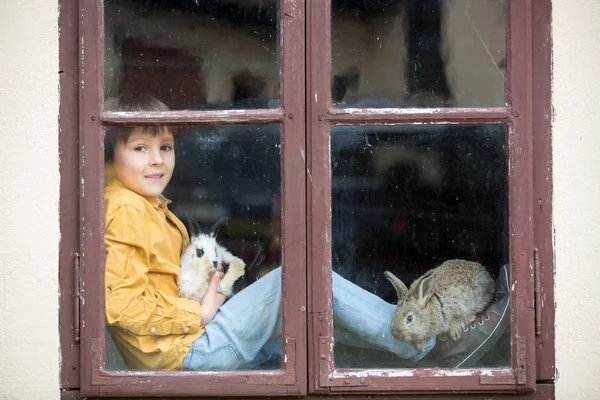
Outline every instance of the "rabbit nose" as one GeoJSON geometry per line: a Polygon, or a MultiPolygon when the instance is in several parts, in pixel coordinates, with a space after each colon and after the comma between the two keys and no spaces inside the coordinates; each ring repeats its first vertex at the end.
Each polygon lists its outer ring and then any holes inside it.
{"type": "Polygon", "coordinates": [[[218,263],[217,261],[213,261],[213,268],[216,269],[217,269],[218,263]]]}
{"type": "Polygon", "coordinates": [[[404,332],[399,327],[393,326],[392,325],[391,330],[392,336],[398,339],[404,339],[404,332]]]}

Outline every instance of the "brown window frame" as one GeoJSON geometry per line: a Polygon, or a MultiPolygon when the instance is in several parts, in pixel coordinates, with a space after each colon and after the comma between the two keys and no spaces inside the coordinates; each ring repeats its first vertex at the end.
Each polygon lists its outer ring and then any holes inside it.
{"type": "Polygon", "coordinates": [[[310,300],[311,351],[309,361],[320,372],[310,375],[310,391],[320,393],[343,392],[415,392],[431,390],[450,392],[456,390],[467,391],[522,392],[535,390],[537,369],[536,356],[535,303],[536,297],[534,268],[539,266],[539,251],[534,244],[533,169],[533,120],[532,27],[533,21],[532,2],[528,0],[508,0],[507,5],[507,58],[506,107],[480,108],[391,109],[344,109],[331,106],[331,7],[329,2],[311,2],[307,14],[311,28],[308,32],[308,64],[309,110],[307,114],[310,146],[308,160],[312,183],[309,187],[309,221],[331,221],[331,189],[330,136],[331,128],[338,125],[425,124],[460,123],[500,123],[508,126],[509,240],[510,261],[511,347],[511,368],[458,370],[412,369],[397,373],[387,370],[336,369],[333,356],[332,275],[331,241],[313,239],[332,237],[331,224],[311,223],[309,229],[309,269],[311,276],[309,283],[313,290],[310,300]]]}
{"type": "MultiPolygon", "coordinates": [[[[323,65],[330,66],[328,1],[305,2],[281,1],[281,22],[287,44],[280,49],[281,108],[273,110],[250,110],[235,112],[171,112],[167,117],[145,113],[102,113],[100,107],[102,33],[99,28],[101,1],[67,0],[61,2],[60,74],[61,95],[60,118],[61,195],[60,220],[61,227],[60,270],[61,389],[63,398],[77,398],[81,396],[134,395],[245,395],[249,396],[323,394],[349,395],[431,391],[431,385],[450,391],[488,391],[481,398],[491,391],[505,393],[498,398],[553,398],[555,373],[554,346],[554,262],[552,241],[551,116],[551,0],[510,0],[509,37],[526,39],[511,42],[509,68],[513,90],[507,92],[512,107],[480,109],[444,109],[434,114],[421,110],[395,110],[385,113],[331,108],[329,74],[323,74],[323,65]],[[524,255],[516,258],[511,250],[511,270],[520,287],[511,294],[512,322],[522,330],[513,333],[513,339],[525,330],[525,368],[508,375],[499,373],[489,381],[475,370],[468,377],[436,376],[429,370],[413,370],[410,380],[370,375],[365,386],[351,374],[332,375],[332,352],[322,361],[320,339],[331,340],[330,311],[326,306],[331,286],[321,284],[323,277],[331,276],[330,246],[324,247],[312,240],[331,228],[313,222],[329,219],[322,199],[330,199],[329,165],[324,149],[328,149],[329,127],[339,124],[417,123],[456,122],[504,122],[512,124],[510,148],[526,154],[522,159],[511,160],[511,171],[515,171],[514,161],[519,162],[527,172],[510,183],[511,191],[523,186],[529,191],[510,209],[526,209],[531,222],[516,245],[524,255]],[[102,165],[101,124],[150,124],[158,123],[195,125],[281,123],[285,132],[307,132],[303,134],[282,135],[282,152],[288,164],[282,163],[282,182],[301,181],[282,190],[283,209],[289,209],[299,199],[307,199],[305,207],[287,214],[287,230],[284,222],[284,258],[297,260],[302,269],[290,269],[288,277],[295,285],[285,285],[286,323],[296,336],[286,347],[294,357],[295,367],[275,374],[235,372],[208,376],[201,373],[152,373],[143,376],[103,371],[103,361],[103,305],[82,302],[100,295],[104,277],[91,267],[103,260],[102,247],[96,239],[101,231],[101,206],[102,180],[97,168],[102,165]],[[153,381],[151,393],[137,383],[153,381]],[[516,142],[513,132],[529,132],[516,142]],[[331,377],[335,385],[321,385],[320,381],[331,377]],[[526,273],[524,265],[531,265],[537,275],[526,273]],[[293,299],[309,308],[292,307],[293,299]],[[289,226],[304,227],[294,235],[289,226]],[[319,102],[314,101],[313,90],[318,90],[319,102]],[[81,288],[80,281],[95,283],[81,288]],[[199,385],[188,387],[188,378],[199,385]],[[298,155],[304,150],[307,161],[298,155]],[[87,56],[81,63],[82,49],[87,56]],[[515,260],[522,266],[515,271],[515,260]],[[85,367],[94,364],[93,371],[85,367]]],[[[449,398],[448,392],[426,398],[449,398]]]]}
{"type": "Polygon", "coordinates": [[[296,46],[280,46],[281,108],[260,110],[140,112],[104,112],[103,59],[103,44],[104,40],[102,2],[89,0],[79,3],[79,52],[81,59],[79,96],[80,190],[80,246],[78,268],[81,285],[78,295],[80,299],[80,389],[84,396],[147,396],[166,395],[207,396],[260,395],[267,396],[302,395],[306,393],[306,366],[306,301],[305,200],[304,155],[305,151],[304,120],[304,7],[295,7],[289,2],[281,2],[280,42],[296,43],[296,46]],[[103,179],[104,157],[103,130],[105,126],[140,126],[157,125],[189,126],[262,124],[277,123],[281,125],[282,181],[282,316],[283,320],[282,357],[285,361],[281,369],[269,371],[228,371],[219,373],[196,371],[134,371],[111,371],[106,368],[105,340],[104,273],[105,251],[103,237],[103,179]]]}

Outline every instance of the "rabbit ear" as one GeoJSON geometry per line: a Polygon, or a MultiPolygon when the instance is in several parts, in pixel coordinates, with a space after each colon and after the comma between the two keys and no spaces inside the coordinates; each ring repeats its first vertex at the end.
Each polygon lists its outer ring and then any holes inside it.
{"type": "Polygon", "coordinates": [[[211,227],[210,232],[211,236],[216,237],[218,233],[219,230],[228,222],[229,218],[230,217],[224,217],[220,219],[211,227]]]}
{"type": "Polygon", "coordinates": [[[188,227],[189,232],[188,232],[190,237],[194,237],[198,235],[201,231],[199,226],[196,220],[192,218],[192,216],[188,213],[186,213],[186,219],[188,220],[188,224],[189,228],[188,227]]]}
{"type": "Polygon", "coordinates": [[[389,271],[385,271],[384,273],[386,277],[392,284],[395,288],[397,293],[398,299],[402,299],[408,293],[408,289],[407,288],[402,281],[389,271]]]}
{"type": "Polygon", "coordinates": [[[418,296],[417,299],[421,305],[425,305],[432,296],[434,292],[434,280],[435,274],[429,274],[424,277],[421,280],[418,284],[417,291],[418,296]]]}

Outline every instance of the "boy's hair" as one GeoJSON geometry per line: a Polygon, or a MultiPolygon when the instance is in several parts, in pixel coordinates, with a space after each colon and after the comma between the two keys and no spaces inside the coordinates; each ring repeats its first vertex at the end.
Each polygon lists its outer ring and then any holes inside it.
{"type": "MultiPolygon", "coordinates": [[[[123,94],[118,97],[107,99],[104,106],[107,111],[136,112],[146,111],[151,112],[163,112],[170,111],[169,107],[156,98],[146,94],[130,93],[123,94]]],[[[105,163],[112,163],[114,160],[114,151],[118,142],[126,143],[134,127],[121,127],[107,126],[105,129],[105,146],[104,150],[105,156],[105,163]]],[[[176,136],[174,130],[167,126],[145,126],[144,131],[156,136],[168,133],[172,134],[175,139],[176,136]]]]}

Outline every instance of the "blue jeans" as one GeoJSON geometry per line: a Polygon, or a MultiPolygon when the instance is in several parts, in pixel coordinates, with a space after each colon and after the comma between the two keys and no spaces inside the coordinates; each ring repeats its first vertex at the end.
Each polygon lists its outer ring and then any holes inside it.
{"type": "MultiPolygon", "coordinates": [[[[277,268],[234,296],[220,308],[214,319],[205,326],[206,332],[194,342],[183,362],[183,370],[228,370],[253,369],[275,362],[274,368],[279,368],[281,352],[281,269],[277,268]]],[[[435,343],[435,338],[431,338],[427,352],[421,354],[408,343],[392,337],[390,329],[390,324],[396,307],[333,272],[333,303],[335,341],[350,346],[388,351],[404,359],[409,359],[416,362],[425,356],[435,343]]]]}

